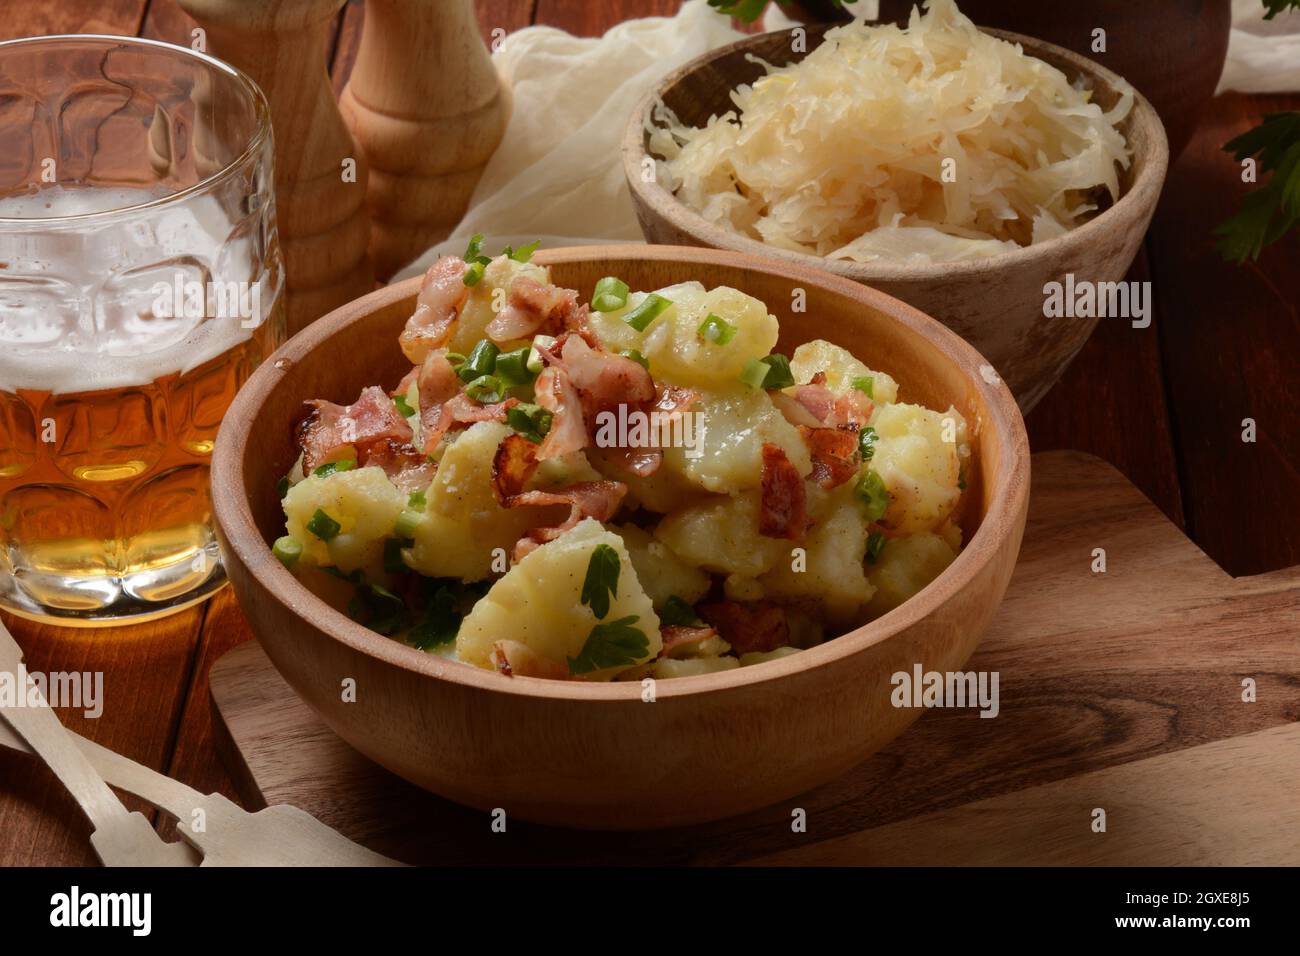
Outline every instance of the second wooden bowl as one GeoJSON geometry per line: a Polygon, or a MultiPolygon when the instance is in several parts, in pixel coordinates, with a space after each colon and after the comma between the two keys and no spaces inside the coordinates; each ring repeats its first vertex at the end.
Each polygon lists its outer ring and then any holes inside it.
{"type": "Polygon", "coordinates": [[[290,431],[306,398],[351,401],[366,384],[394,384],[406,369],[396,338],[413,309],[419,278],[375,292],[321,319],[287,343],[258,369],[234,400],[218,438],[212,472],[214,509],[228,574],[257,636],[285,680],[341,737],[362,753],[415,784],[464,804],[533,821],[584,828],[623,829],[684,825],[726,817],[786,799],[838,776],[896,737],[922,713],[891,706],[892,674],[958,670],[972,653],[1004,594],[1019,550],[1028,501],[1029,453],[1023,423],[1010,393],[973,349],[935,321],[880,292],[804,266],[709,250],[628,246],[560,249],[537,254],[559,284],[577,289],[586,301],[601,276],[618,275],[634,289],[652,289],[687,280],[739,288],[765,301],[781,321],[780,351],[820,336],[847,348],[900,382],[900,399],[945,409],[954,404],[970,424],[972,452],[962,524],[969,542],[953,564],[913,600],[864,627],[812,649],[764,664],[693,678],[659,681],[651,701],[639,683],[592,684],[509,677],[414,650],[362,627],[312,595],[273,557],[269,545],[284,529],[276,483],[297,457],[290,431]],[[789,311],[796,287],[806,293],[806,311],[789,311]]]}
{"type": "MultiPolygon", "coordinates": [[[[1008,253],[983,259],[931,264],[864,263],[830,259],[778,248],[710,223],[645,174],[652,109],[660,99],[685,123],[698,127],[734,108],[729,92],[738,85],[751,83],[766,71],[749,56],[783,67],[805,55],[793,52],[789,30],[748,37],[697,58],[663,80],[633,111],[623,142],[624,169],[641,227],[648,242],[702,246],[737,251],[818,267],[891,294],[945,323],[985,355],[1008,383],[1026,414],[1059,378],[1094,329],[1098,318],[1044,318],[1045,284],[1065,281],[1065,275],[1097,283],[1122,281],[1136,255],[1154,211],[1168,166],[1168,147],[1159,116],[1140,93],[1121,127],[1133,154],[1131,166],[1120,175],[1121,197],[1112,207],[1063,236],[1008,253]]],[[[984,31],[1022,45],[1027,52],[1062,70],[1073,81],[1083,81],[1093,92],[1093,101],[1108,109],[1118,100],[1124,82],[1111,71],[1077,54],[1029,37],[997,30],[984,31]]],[[[815,49],[831,25],[807,26],[807,49],[815,49]]]]}

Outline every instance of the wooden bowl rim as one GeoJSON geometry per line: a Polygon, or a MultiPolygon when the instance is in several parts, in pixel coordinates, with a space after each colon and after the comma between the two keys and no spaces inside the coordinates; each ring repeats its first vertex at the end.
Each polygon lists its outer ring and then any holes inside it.
{"type": "MultiPolygon", "coordinates": [[[[534,261],[547,266],[593,258],[711,264],[767,273],[854,299],[917,332],[966,375],[979,393],[987,417],[983,425],[997,429],[998,477],[980,527],[952,564],[920,593],[892,611],[856,629],[794,655],[727,671],[657,682],[656,697],[682,697],[758,684],[833,664],[907,630],[966,586],[994,559],[1027,510],[1030,462],[1028,439],[1018,405],[1001,379],[990,385],[979,372],[990,364],[970,345],[933,318],[878,290],[804,265],[769,260],[730,251],[677,246],[603,245],[554,248],[538,252],[534,261]]],[[[495,672],[420,651],[369,630],[320,600],[277,560],[256,526],[243,486],[243,462],[251,430],[264,403],[288,367],[295,365],[336,332],[386,306],[415,297],[422,277],[414,277],[368,294],[331,312],[293,337],[262,363],[238,393],[222,423],[212,463],[212,495],[215,519],[224,539],[226,560],[236,561],[260,583],[263,597],[344,646],[406,671],[481,690],[533,698],[572,701],[641,701],[640,682],[582,683],[519,677],[504,680],[495,672]]]]}
{"type": "MultiPolygon", "coordinates": [[[[1113,71],[1075,52],[1032,37],[993,28],[977,27],[982,32],[1016,43],[1033,56],[1041,53],[1069,62],[1079,74],[1111,86],[1126,84],[1134,91],[1134,102],[1129,121],[1146,129],[1147,148],[1141,155],[1135,153],[1130,164],[1142,164],[1131,187],[1098,215],[1062,235],[1043,242],[983,258],[921,264],[865,263],[828,258],[774,246],[710,223],[657,181],[646,183],[639,177],[643,161],[648,155],[646,125],[651,119],[651,111],[665,89],[718,58],[761,45],[766,38],[788,33],[788,29],[753,35],[700,55],[663,78],[633,109],[622,143],[624,174],[635,202],[648,206],[677,228],[714,248],[732,250],[809,265],[861,282],[889,282],[957,280],[994,273],[1003,268],[1038,265],[1049,261],[1065,250],[1074,250],[1095,242],[1106,242],[1116,218],[1142,219],[1141,209],[1154,208],[1166,175],[1169,157],[1167,136],[1158,113],[1141,92],[1113,71]]],[[[819,35],[840,24],[818,24],[807,27],[809,34],[819,35]]]]}

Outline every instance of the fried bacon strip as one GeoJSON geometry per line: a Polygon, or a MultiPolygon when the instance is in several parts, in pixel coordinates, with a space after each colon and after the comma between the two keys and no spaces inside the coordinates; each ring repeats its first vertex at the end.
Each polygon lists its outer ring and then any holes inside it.
{"type": "Polygon", "coordinates": [[[716,629],[710,626],[665,625],[661,627],[662,647],[659,658],[673,657],[673,652],[693,644],[699,644],[716,634],[716,629]]]}
{"type": "Polygon", "coordinates": [[[760,534],[769,537],[799,540],[807,529],[806,492],[802,477],[781,448],[773,443],[764,443],[762,447],[762,462],[759,525],[760,534]]]}
{"type": "Polygon", "coordinates": [[[486,326],[486,335],[499,343],[530,337],[539,333],[557,335],[566,329],[584,325],[588,306],[578,304],[576,291],[542,283],[526,275],[517,275],[510,282],[504,307],[486,326]]]}
{"type": "Polygon", "coordinates": [[[432,452],[445,432],[451,427],[452,417],[446,412],[446,404],[460,393],[461,382],[454,369],[441,350],[429,352],[419,368],[417,381],[422,442],[427,452],[432,452]]]}
{"type": "Polygon", "coordinates": [[[400,347],[409,360],[416,364],[422,363],[430,351],[444,344],[452,331],[460,309],[465,303],[469,290],[463,281],[468,264],[456,257],[446,256],[437,260],[426,272],[417,297],[417,305],[399,338],[400,347]]]}
{"type": "Polygon", "coordinates": [[[493,669],[506,676],[534,677],[559,680],[571,679],[568,667],[541,655],[524,643],[510,640],[500,640],[494,642],[490,658],[493,669]]]}
{"type": "Polygon", "coordinates": [[[303,454],[303,469],[305,476],[322,464],[345,456],[341,453],[348,448],[355,448],[359,461],[373,444],[391,440],[401,444],[409,443],[413,436],[410,426],[398,411],[392,399],[379,386],[370,386],[363,390],[355,402],[345,407],[321,399],[304,403],[312,409],[299,425],[296,440],[303,454]]]}
{"type": "Polygon", "coordinates": [[[411,444],[400,444],[390,439],[373,445],[367,450],[364,460],[358,463],[367,466],[381,467],[398,489],[407,494],[427,489],[436,473],[437,465],[428,459],[426,455],[411,444]]]}
{"type": "Polygon", "coordinates": [[[714,627],[719,635],[730,644],[737,653],[766,652],[789,644],[790,634],[784,608],[770,602],[747,602],[721,601],[699,605],[697,611],[701,618],[714,627]]]}
{"type": "Polygon", "coordinates": [[[535,401],[541,407],[552,413],[551,426],[540,447],[538,457],[543,460],[562,456],[586,447],[589,441],[580,398],[564,369],[554,366],[544,368],[535,383],[535,401]]]}
{"type": "Polygon", "coordinates": [[[810,452],[812,460],[812,470],[809,477],[822,487],[828,489],[833,488],[853,478],[857,473],[859,466],[859,442],[857,429],[851,425],[834,428],[800,426],[799,430],[810,452]]]}

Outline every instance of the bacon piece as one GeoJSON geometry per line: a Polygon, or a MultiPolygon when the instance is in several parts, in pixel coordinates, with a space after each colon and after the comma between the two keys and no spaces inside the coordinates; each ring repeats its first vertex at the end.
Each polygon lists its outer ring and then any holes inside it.
{"type": "Polygon", "coordinates": [[[723,639],[729,643],[737,653],[766,652],[789,644],[790,636],[788,623],[784,609],[770,602],[747,602],[721,601],[698,606],[697,611],[702,619],[714,627],[723,639]]]}
{"type": "Polygon", "coordinates": [[[810,383],[796,386],[793,395],[794,399],[807,410],[818,423],[825,423],[832,413],[835,407],[836,397],[832,391],[822,383],[810,383]]]}
{"type": "Polygon", "coordinates": [[[874,407],[873,402],[860,390],[852,388],[836,399],[831,413],[826,420],[826,424],[835,427],[853,426],[860,429],[869,423],[874,407]]]}
{"type": "Polygon", "coordinates": [[[489,658],[494,669],[506,676],[533,677],[560,680],[572,679],[567,666],[539,654],[527,645],[517,641],[507,640],[495,641],[489,658]]]}
{"type": "Polygon", "coordinates": [[[783,391],[770,391],[769,395],[774,405],[788,422],[798,427],[817,428],[823,427],[823,421],[818,418],[802,403],[792,395],[783,391]]]}
{"type": "Polygon", "coordinates": [[[399,383],[396,389],[389,394],[394,397],[401,396],[405,396],[409,390],[410,386],[418,381],[422,365],[414,365],[406,374],[399,383]]]}
{"type": "Polygon", "coordinates": [[[527,535],[540,542],[550,541],[569,530],[585,518],[591,517],[601,521],[609,520],[617,511],[627,491],[627,486],[620,482],[608,480],[597,480],[577,483],[554,491],[540,490],[526,491],[511,497],[506,507],[534,505],[539,506],[566,504],[570,506],[570,514],[562,524],[532,529],[527,535]]]}
{"type": "Polygon", "coordinates": [[[557,335],[572,323],[584,324],[587,307],[577,305],[577,291],[542,283],[526,275],[517,275],[512,280],[508,288],[505,306],[486,326],[487,335],[499,343],[533,336],[538,333],[557,335]]]}
{"type": "Polygon", "coordinates": [[[796,540],[802,537],[808,526],[806,507],[806,490],[801,476],[779,445],[764,443],[762,447],[762,461],[759,530],[763,536],[796,540]]]}
{"type": "Polygon", "coordinates": [[[672,652],[688,645],[701,643],[717,633],[716,628],[709,626],[699,626],[668,625],[660,628],[663,644],[660,654],[660,658],[673,656],[672,652]]]}
{"type": "Polygon", "coordinates": [[[413,363],[420,364],[434,348],[441,346],[449,336],[470,289],[462,282],[468,265],[459,258],[447,256],[437,260],[426,272],[418,294],[416,308],[398,339],[403,352],[413,363]]]}
{"type": "Polygon", "coordinates": [[[563,456],[587,446],[589,441],[580,398],[563,368],[552,366],[543,370],[534,384],[536,404],[553,414],[551,426],[540,447],[538,457],[543,460],[563,456]]]}
{"type": "Polygon", "coordinates": [[[397,488],[407,494],[428,489],[438,466],[412,444],[400,444],[391,440],[385,440],[370,447],[365,453],[365,458],[358,463],[367,466],[381,467],[397,488]]]}
{"type": "Polygon", "coordinates": [[[303,453],[303,474],[309,474],[321,464],[343,457],[340,452],[349,447],[355,448],[359,459],[372,444],[391,439],[403,445],[414,437],[410,426],[398,411],[392,399],[379,386],[370,386],[362,391],[356,402],[344,407],[321,399],[304,403],[313,409],[298,426],[297,442],[303,453]]]}
{"type": "Polygon", "coordinates": [[[566,374],[579,396],[588,427],[595,426],[597,415],[603,411],[616,411],[619,406],[637,407],[656,400],[658,392],[647,368],[627,357],[592,348],[581,335],[566,335],[561,347],[558,363],[566,374]]]}
{"type": "Polygon", "coordinates": [[[453,423],[474,423],[482,421],[494,421],[505,422],[508,410],[516,405],[520,404],[520,400],[512,397],[500,402],[488,404],[481,404],[464,393],[460,393],[447,402],[444,409],[453,423]]]}
{"type": "Polygon", "coordinates": [[[444,406],[459,393],[462,384],[453,367],[445,356],[445,351],[431,351],[419,367],[417,381],[422,442],[426,452],[432,452],[445,432],[450,428],[452,421],[444,406]]]}
{"type": "Polygon", "coordinates": [[[831,489],[855,477],[859,466],[859,443],[857,429],[851,425],[834,428],[800,426],[799,430],[810,452],[812,460],[812,470],[809,477],[824,488],[831,489]]]}

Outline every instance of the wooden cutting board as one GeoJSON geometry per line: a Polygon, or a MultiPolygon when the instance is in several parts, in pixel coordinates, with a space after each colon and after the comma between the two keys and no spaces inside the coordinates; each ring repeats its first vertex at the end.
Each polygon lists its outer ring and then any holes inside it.
{"type": "Polygon", "coordinates": [[[560,830],[509,820],[504,833],[493,831],[491,818],[421,791],[373,764],[335,737],[283,683],[256,642],[233,649],[213,667],[211,685],[224,757],[250,807],[283,802],[299,806],[367,846],[407,862],[435,864],[577,863],[946,864],[1300,864],[1300,619],[1300,568],[1242,579],[1228,577],[1110,465],[1077,452],[1036,454],[1030,512],[1019,564],[998,617],[967,669],[999,672],[1000,714],[983,720],[975,710],[933,710],[889,747],[840,779],[784,804],[715,824],[678,830],[613,834],[560,830]],[[1105,549],[1106,571],[1094,573],[1095,549],[1105,549]],[[1098,810],[1105,810],[1105,832],[1095,830],[1098,810]],[[1253,681],[1254,701],[1244,700],[1246,681],[1253,681]],[[791,823],[798,815],[807,821],[801,833],[791,823]]]}

